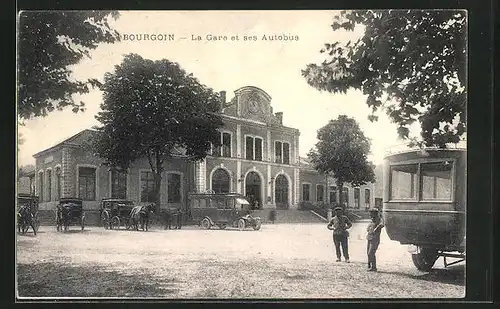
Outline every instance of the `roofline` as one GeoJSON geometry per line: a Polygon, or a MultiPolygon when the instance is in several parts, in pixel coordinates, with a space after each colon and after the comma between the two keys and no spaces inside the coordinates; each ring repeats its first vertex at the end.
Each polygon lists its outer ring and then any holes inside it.
{"type": "Polygon", "coordinates": [[[246,85],[248,86],[245,86],[241,87],[234,91],[234,92],[237,96],[238,93],[245,91],[243,90],[257,90],[263,93],[268,101],[272,101],[270,100],[272,99],[270,95],[262,89],[258,87],[254,86],[246,85]]]}
{"type": "Polygon", "coordinates": [[[415,153],[425,151],[465,151],[466,153],[467,149],[465,148],[442,148],[426,147],[428,148],[416,149],[407,149],[386,154],[383,158],[385,159],[393,156],[402,154],[415,153]]]}
{"type": "Polygon", "coordinates": [[[87,131],[95,132],[99,132],[97,130],[91,129],[85,129],[67,138],[61,142],[55,145],[43,150],[36,153],[32,156],[35,158],[39,157],[39,156],[52,150],[54,150],[64,145],[73,146],[79,146],[78,144],[68,143],[67,141],[72,139],[82,134],[87,131]]]}

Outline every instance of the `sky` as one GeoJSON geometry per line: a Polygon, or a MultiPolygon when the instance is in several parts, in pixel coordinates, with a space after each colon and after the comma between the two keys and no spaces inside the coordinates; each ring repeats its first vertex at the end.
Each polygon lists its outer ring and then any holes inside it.
{"type": "MultiPolygon", "coordinates": [[[[378,112],[379,120],[372,123],[367,118],[371,111],[365,103],[366,97],[359,91],[349,91],[345,94],[333,94],[319,91],[307,84],[301,73],[308,63],[320,63],[324,59],[319,51],[328,42],[355,40],[363,33],[362,27],[356,28],[354,32],[332,31],[330,26],[337,11],[167,11],[162,12],[148,11],[121,11],[119,19],[109,24],[122,35],[122,41],[114,44],[103,44],[91,52],[91,58],[86,58],[72,68],[75,79],[97,78],[102,81],[105,73],[114,71],[114,65],[119,65],[126,54],[135,53],[152,60],[168,59],[179,63],[186,71],[194,74],[201,82],[217,91],[226,91],[228,101],[234,97],[234,91],[243,86],[255,86],[261,88],[271,96],[271,102],[274,112],[283,112],[283,124],[300,130],[300,155],[304,156],[315,145],[317,130],[342,114],[355,118],[372,144],[369,160],[376,164],[381,164],[387,148],[403,143],[397,136],[396,125],[390,122],[384,112],[378,112]],[[124,36],[132,34],[173,34],[175,39],[171,41],[139,41],[123,40],[124,36]],[[262,40],[262,35],[271,36],[278,35],[291,37],[295,40],[279,41],[262,40]],[[227,36],[227,40],[207,40],[207,36],[227,36]],[[257,41],[245,41],[244,36],[257,36],[257,41]],[[201,41],[191,40],[192,36],[201,37],[201,41]],[[239,40],[231,40],[231,36],[238,36],[239,40]]],[[[85,101],[86,112],[74,114],[70,109],[52,112],[46,117],[33,119],[18,127],[24,141],[19,147],[18,165],[34,164],[33,154],[56,144],[83,130],[99,124],[95,117],[100,108],[102,93],[96,89],[87,94],[74,96],[76,102],[85,101]]],[[[413,133],[419,128],[414,126],[413,133]]]]}

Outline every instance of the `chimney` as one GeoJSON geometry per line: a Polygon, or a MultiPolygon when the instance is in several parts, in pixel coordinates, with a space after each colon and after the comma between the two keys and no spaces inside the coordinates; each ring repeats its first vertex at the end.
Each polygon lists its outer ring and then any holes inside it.
{"type": "Polygon", "coordinates": [[[283,123],[283,112],[279,112],[275,113],[276,118],[277,118],[279,123],[282,125],[283,123]]]}
{"type": "Polygon", "coordinates": [[[226,91],[220,91],[221,100],[220,101],[220,111],[222,111],[225,105],[226,101],[226,91]]]}

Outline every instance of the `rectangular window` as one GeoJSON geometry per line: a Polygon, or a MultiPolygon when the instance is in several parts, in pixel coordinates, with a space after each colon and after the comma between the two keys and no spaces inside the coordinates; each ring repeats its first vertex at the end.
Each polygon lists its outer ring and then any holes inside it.
{"type": "Polygon", "coordinates": [[[391,166],[391,199],[416,199],[416,191],[417,181],[416,181],[418,165],[416,164],[408,164],[406,165],[399,165],[391,166]]]}
{"type": "Polygon", "coordinates": [[[452,183],[451,179],[452,169],[453,163],[448,161],[444,162],[427,163],[421,164],[421,176],[422,200],[444,200],[448,201],[452,200],[452,183]]]}
{"type": "Polygon", "coordinates": [[[302,193],[303,201],[310,201],[310,184],[303,184],[302,187],[302,193]]]}
{"type": "Polygon", "coordinates": [[[371,203],[371,196],[370,196],[371,194],[370,189],[365,189],[365,208],[369,208],[371,203]]]}
{"type": "Polygon", "coordinates": [[[337,190],[336,186],[330,186],[330,192],[329,190],[330,199],[330,203],[337,203],[337,190]]]}
{"type": "Polygon", "coordinates": [[[278,141],[276,141],[275,144],[275,163],[282,163],[282,143],[278,141]]]}
{"type": "Polygon", "coordinates": [[[253,145],[254,141],[252,137],[247,136],[246,139],[246,159],[249,160],[253,160],[253,154],[254,150],[253,149],[253,145]]]}
{"type": "Polygon", "coordinates": [[[355,208],[360,208],[360,189],[358,188],[354,188],[354,200],[355,208]]]}
{"type": "Polygon", "coordinates": [[[343,201],[342,201],[348,208],[349,204],[349,189],[347,187],[343,187],[342,194],[343,201]]]}
{"type": "Polygon", "coordinates": [[[257,137],[246,136],[245,141],[246,152],[245,157],[247,160],[251,160],[262,161],[262,139],[257,137]]]}
{"type": "Polygon", "coordinates": [[[222,156],[227,157],[231,157],[231,134],[226,132],[225,132],[223,133],[222,134],[222,156]]]}
{"type": "Polygon", "coordinates": [[[317,185],[316,188],[316,201],[319,202],[323,202],[324,198],[324,186],[322,185],[317,185]]]}
{"type": "Polygon", "coordinates": [[[112,170],[111,173],[111,197],[113,198],[117,198],[126,199],[127,197],[127,173],[124,171],[112,170]]]}
{"type": "Polygon", "coordinates": [[[179,174],[172,173],[168,173],[167,181],[168,185],[168,203],[180,203],[181,201],[181,175],[179,174]]]}
{"type": "Polygon", "coordinates": [[[61,170],[62,169],[58,168],[56,170],[56,200],[59,200],[61,197],[61,189],[62,181],[61,170]]]}
{"type": "Polygon", "coordinates": [[[283,164],[290,164],[290,144],[288,143],[283,143],[283,164]]]}
{"type": "Polygon", "coordinates": [[[141,171],[140,174],[141,192],[141,196],[140,201],[143,202],[154,202],[154,194],[155,184],[153,172],[149,171],[141,171]]]}
{"type": "Polygon", "coordinates": [[[262,161],[262,152],[263,154],[262,145],[262,139],[260,138],[255,138],[255,148],[254,146],[255,152],[255,158],[253,158],[257,161],[262,161]]]}
{"type": "Polygon", "coordinates": [[[79,167],[79,196],[82,200],[91,201],[96,200],[96,169],[89,167],[79,167]]]}
{"type": "Polygon", "coordinates": [[[52,181],[52,172],[51,170],[47,170],[47,201],[51,201],[51,197],[52,181]]]}
{"type": "Polygon", "coordinates": [[[42,172],[38,174],[39,176],[38,183],[39,193],[38,191],[39,196],[39,200],[42,201],[43,201],[44,194],[43,193],[44,188],[43,183],[44,185],[44,181],[43,176],[44,178],[43,172],[42,172]]]}

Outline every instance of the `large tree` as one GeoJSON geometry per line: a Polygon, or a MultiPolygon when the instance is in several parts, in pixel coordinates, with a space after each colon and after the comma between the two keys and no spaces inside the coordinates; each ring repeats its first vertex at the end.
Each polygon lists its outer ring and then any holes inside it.
{"type": "Polygon", "coordinates": [[[364,136],[364,134],[355,120],[345,115],[341,115],[336,119],[331,121],[326,125],[318,130],[317,135],[318,142],[312,150],[307,154],[315,169],[321,173],[335,178],[340,198],[340,202],[344,207],[343,192],[343,187],[344,183],[349,183],[354,186],[358,186],[375,181],[374,168],[376,167],[366,159],[370,152],[370,140],[364,136]]]}
{"type": "MultiPolygon", "coordinates": [[[[466,41],[467,16],[465,11],[449,10],[386,10],[380,11],[366,10],[354,11],[343,11],[335,17],[331,26],[333,31],[344,30],[352,31],[357,27],[364,27],[364,32],[359,39],[345,43],[337,42],[327,42],[321,52],[325,54],[325,60],[320,64],[308,64],[302,72],[308,83],[319,90],[334,93],[344,93],[349,89],[361,90],[367,97],[366,103],[374,112],[383,107],[392,121],[398,125],[398,135],[404,139],[409,138],[409,126],[416,121],[420,121],[421,129],[420,145],[445,147],[446,143],[457,143],[466,131],[466,41]]],[[[373,121],[378,118],[373,114],[368,117],[373,121]]]]}
{"type": "Polygon", "coordinates": [[[21,121],[34,117],[43,116],[56,109],[60,110],[68,106],[72,107],[73,112],[84,111],[84,102],[75,102],[72,95],[77,93],[81,94],[89,92],[89,86],[94,86],[98,84],[98,80],[92,79],[84,81],[77,81],[72,76],[71,66],[77,64],[85,56],[90,57],[90,51],[96,48],[99,43],[112,43],[119,40],[119,34],[109,26],[108,20],[119,16],[118,12],[110,11],[23,11],[19,14],[18,23],[18,115],[21,121]]]}
{"type": "Polygon", "coordinates": [[[97,128],[99,132],[94,143],[97,154],[106,160],[110,166],[125,169],[137,159],[147,157],[155,182],[153,195],[157,210],[160,206],[161,184],[165,161],[172,157],[179,149],[184,150],[188,159],[195,161],[203,159],[210,148],[210,143],[220,147],[220,137],[218,129],[224,125],[217,111],[222,99],[220,95],[199,82],[192,74],[187,74],[178,64],[165,59],[156,61],[144,59],[136,54],[128,54],[120,65],[115,66],[114,72],[105,74],[104,83],[102,87],[103,95],[102,111],[97,114],[96,119],[103,125],[97,128]]]}

